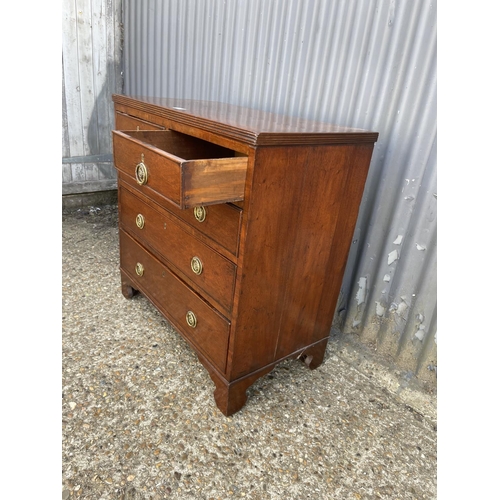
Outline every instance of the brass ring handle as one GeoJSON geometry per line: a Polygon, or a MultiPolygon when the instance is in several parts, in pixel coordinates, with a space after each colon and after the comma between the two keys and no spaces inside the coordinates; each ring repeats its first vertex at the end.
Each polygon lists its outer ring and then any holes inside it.
{"type": "Polygon", "coordinates": [[[189,326],[193,328],[195,328],[197,324],[197,319],[195,315],[192,311],[188,311],[186,314],[186,321],[189,326]]]}
{"type": "Polygon", "coordinates": [[[144,273],[144,266],[140,263],[138,262],[135,267],[135,271],[138,276],[142,276],[144,273]]]}
{"type": "Polygon", "coordinates": [[[194,256],[191,260],[191,268],[193,272],[197,275],[201,275],[203,270],[203,265],[200,259],[196,256],[194,256]]]}
{"type": "Polygon", "coordinates": [[[204,221],[206,217],[206,212],[207,214],[205,207],[201,206],[195,206],[193,212],[194,210],[194,216],[197,221],[201,223],[202,222],[204,221]]]}
{"type": "Polygon", "coordinates": [[[135,174],[136,180],[139,185],[144,185],[147,183],[148,177],[148,172],[145,164],[144,164],[142,160],[141,162],[137,164],[135,170],[135,174]]]}
{"type": "Polygon", "coordinates": [[[136,224],[139,229],[143,229],[145,224],[145,219],[143,215],[142,214],[138,214],[136,217],[136,224]]]}

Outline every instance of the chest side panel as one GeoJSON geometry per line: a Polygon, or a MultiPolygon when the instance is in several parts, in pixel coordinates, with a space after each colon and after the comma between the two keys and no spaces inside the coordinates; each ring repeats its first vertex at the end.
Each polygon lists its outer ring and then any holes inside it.
{"type": "Polygon", "coordinates": [[[244,247],[241,251],[238,297],[238,308],[230,344],[230,378],[235,379],[324,338],[328,337],[354,227],[368,169],[373,145],[350,145],[277,147],[257,148],[251,184],[251,192],[245,205],[244,232],[244,247]]]}

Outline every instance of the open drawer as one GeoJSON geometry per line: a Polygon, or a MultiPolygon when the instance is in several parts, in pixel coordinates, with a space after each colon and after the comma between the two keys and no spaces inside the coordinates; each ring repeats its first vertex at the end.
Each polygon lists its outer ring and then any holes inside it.
{"type": "Polygon", "coordinates": [[[234,151],[212,143],[184,134],[170,130],[117,131],[113,130],[113,149],[115,166],[122,173],[134,178],[138,186],[146,193],[151,190],[183,209],[201,205],[206,205],[243,200],[245,179],[248,161],[247,157],[236,157],[234,151]]]}

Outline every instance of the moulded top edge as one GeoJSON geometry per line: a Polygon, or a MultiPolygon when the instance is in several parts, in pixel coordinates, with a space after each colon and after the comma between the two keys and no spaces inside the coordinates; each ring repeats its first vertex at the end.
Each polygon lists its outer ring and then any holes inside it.
{"type": "Polygon", "coordinates": [[[144,97],[113,94],[113,102],[129,106],[191,126],[211,131],[251,145],[322,144],[365,142],[373,143],[377,141],[378,133],[354,128],[340,126],[334,124],[267,112],[220,102],[169,98],[144,97]]]}

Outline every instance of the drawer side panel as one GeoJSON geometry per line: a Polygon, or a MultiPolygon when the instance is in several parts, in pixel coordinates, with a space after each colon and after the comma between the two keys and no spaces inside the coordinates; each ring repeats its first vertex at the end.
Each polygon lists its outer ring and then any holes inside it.
{"type": "Polygon", "coordinates": [[[184,203],[186,207],[193,207],[197,205],[219,203],[221,199],[228,202],[243,200],[244,196],[246,173],[248,162],[247,157],[239,157],[226,159],[189,161],[184,164],[183,181],[184,203]]]}

